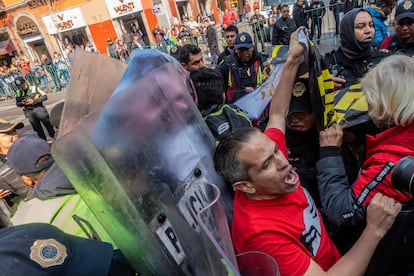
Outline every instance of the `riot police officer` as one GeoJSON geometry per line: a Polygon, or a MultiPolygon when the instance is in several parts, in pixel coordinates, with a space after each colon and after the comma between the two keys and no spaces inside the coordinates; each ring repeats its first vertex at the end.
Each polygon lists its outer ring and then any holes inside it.
{"type": "Polygon", "coordinates": [[[335,88],[338,89],[348,87],[359,82],[359,79],[363,77],[369,70],[373,68],[384,58],[391,54],[373,48],[372,44],[375,32],[371,15],[365,9],[353,9],[342,18],[340,26],[340,39],[341,43],[339,48],[325,55],[325,60],[329,67],[331,73],[334,77],[335,88]],[[358,24],[364,28],[357,28],[358,24]]]}
{"type": "Polygon", "coordinates": [[[44,107],[43,102],[48,99],[46,94],[37,87],[29,85],[22,76],[17,76],[14,81],[14,84],[16,88],[15,92],[16,96],[16,104],[18,107],[22,107],[26,118],[28,119],[34,130],[40,138],[47,140],[46,136],[41,124],[42,122],[45,127],[50,137],[54,137],[55,133],[54,128],[49,119],[49,114],[46,108],[44,107]]]}

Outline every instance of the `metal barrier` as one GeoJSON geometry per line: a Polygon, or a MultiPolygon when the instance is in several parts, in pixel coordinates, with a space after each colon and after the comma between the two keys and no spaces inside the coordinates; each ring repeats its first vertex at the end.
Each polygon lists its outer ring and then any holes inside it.
{"type": "MultiPolygon", "coordinates": [[[[339,25],[343,15],[342,8],[343,4],[336,3],[332,4],[326,4],[324,8],[326,10],[325,14],[322,18],[321,27],[320,43],[331,43],[333,48],[337,47],[339,42],[339,25]]],[[[267,23],[267,18],[264,20],[258,22],[250,23],[241,22],[237,24],[239,32],[248,32],[252,37],[258,50],[262,52],[264,47],[271,46],[271,40],[270,27],[267,23]]],[[[305,11],[308,18],[308,24],[307,28],[310,34],[313,26],[315,34],[314,35],[314,42],[317,43],[317,36],[318,26],[313,22],[312,24],[312,17],[320,12],[320,8],[310,9],[309,8],[305,11]]],[[[368,2],[364,1],[362,3],[364,7],[369,6],[368,2]]],[[[388,21],[391,22],[393,15],[390,15],[388,21]]]]}
{"type": "Polygon", "coordinates": [[[47,93],[53,92],[57,92],[64,88],[68,86],[70,78],[70,67],[66,65],[44,65],[33,68],[28,74],[24,74],[23,72],[18,69],[16,69],[6,74],[0,75],[0,98],[4,99],[10,99],[15,97],[15,92],[17,88],[14,83],[14,79],[18,76],[22,76],[30,85],[38,87],[43,90],[47,93]]]}
{"type": "MultiPolygon", "coordinates": [[[[24,75],[19,69],[5,75],[0,75],[0,98],[7,99],[14,97],[15,88],[13,84],[13,78],[21,74],[31,85],[35,85],[48,92],[59,91],[68,84],[70,76],[70,67],[64,68],[59,68],[55,65],[41,66],[45,70],[40,70],[38,66],[28,74],[24,75]]],[[[339,25],[343,15],[341,6],[344,5],[336,3],[331,5],[325,5],[326,12],[321,21],[321,27],[320,44],[327,44],[333,49],[337,47],[339,42],[339,25]]],[[[236,25],[240,32],[246,32],[250,34],[258,50],[262,52],[272,47],[270,29],[266,19],[254,23],[240,22],[236,25]]],[[[157,49],[166,53],[170,53],[170,49],[174,46],[183,46],[187,44],[193,44],[198,45],[205,53],[207,46],[207,41],[205,33],[194,36],[185,36],[180,39],[173,39],[154,44],[145,45],[143,49],[157,49]]],[[[221,27],[216,27],[219,50],[223,51],[226,45],[221,27]]],[[[310,34],[312,27],[312,15],[318,13],[318,9],[307,9],[308,19],[308,29],[310,34]]],[[[128,58],[113,55],[111,56],[128,63],[128,58]]],[[[391,13],[387,21],[391,23],[395,13],[391,13]]],[[[368,2],[363,0],[362,4],[368,7],[368,2]]],[[[314,33],[314,42],[317,43],[317,37],[314,33]]],[[[314,32],[317,32],[317,26],[314,25],[314,32]]]]}

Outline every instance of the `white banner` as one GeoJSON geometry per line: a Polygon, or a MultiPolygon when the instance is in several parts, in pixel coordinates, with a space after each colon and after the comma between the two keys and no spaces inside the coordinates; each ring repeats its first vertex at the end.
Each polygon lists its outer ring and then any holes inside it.
{"type": "MultiPolygon", "coordinates": [[[[284,65],[285,64],[278,61],[274,68],[272,72],[266,81],[260,86],[250,93],[237,100],[234,104],[241,108],[248,116],[251,120],[259,119],[264,110],[271,100],[275,91],[280,80],[284,65]]],[[[306,35],[303,31],[299,33],[299,42],[303,43],[308,50],[308,40],[306,35]]],[[[277,57],[272,57],[272,61],[275,62],[277,59],[277,57]]],[[[303,61],[307,55],[307,51],[305,51],[304,55],[303,61]]]]}
{"type": "Polygon", "coordinates": [[[80,8],[73,8],[56,13],[51,15],[45,16],[42,18],[45,25],[49,33],[50,34],[54,34],[71,30],[87,26],[81,12],[80,8]]]}
{"type": "Polygon", "coordinates": [[[105,0],[110,16],[112,19],[120,17],[129,14],[137,12],[142,10],[142,6],[140,1],[138,0],[105,0]]]}
{"type": "Polygon", "coordinates": [[[234,104],[241,108],[248,116],[251,120],[259,119],[264,110],[271,100],[278,84],[280,80],[281,74],[284,66],[284,62],[283,64],[277,64],[274,69],[272,73],[266,81],[260,86],[250,93],[237,100],[234,104]]]}

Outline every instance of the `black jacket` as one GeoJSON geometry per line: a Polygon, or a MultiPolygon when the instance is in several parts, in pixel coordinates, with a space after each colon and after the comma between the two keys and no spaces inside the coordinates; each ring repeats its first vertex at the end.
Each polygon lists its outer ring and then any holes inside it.
{"type": "Polygon", "coordinates": [[[274,45],[289,45],[291,33],[295,31],[297,27],[294,20],[290,18],[285,19],[281,18],[279,18],[275,23],[273,26],[272,43],[274,45]]]}
{"type": "Polygon", "coordinates": [[[319,0],[321,1],[316,2],[312,2],[309,7],[308,13],[308,17],[312,19],[313,20],[318,20],[322,19],[323,15],[324,17],[326,13],[326,7],[323,1],[319,0]]]}
{"type": "Polygon", "coordinates": [[[363,77],[368,70],[374,67],[384,58],[390,55],[390,53],[386,53],[376,49],[372,50],[370,54],[363,58],[355,59],[350,59],[346,57],[340,48],[325,55],[325,60],[329,67],[330,72],[334,75],[344,78],[346,82],[343,87],[348,87],[359,82],[359,79],[363,77]]]}
{"type": "Polygon", "coordinates": [[[226,46],[223,52],[219,54],[217,62],[217,64],[220,64],[224,59],[226,57],[232,54],[233,51],[234,53],[234,49],[232,50],[230,50],[228,46],[226,46]]]}
{"type": "Polygon", "coordinates": [[[364,220],[366,216],[366,207],[358,204],[349,183],[346,173],[343,161],[339,147],[320,147],[320,159],[317,163],[317,177],[321,202],[326,215],[331,223],[337,226],[350,225],[355,225],[364,220]]]}
{"type": "Polygon", "coordinates": [[[352,8],[356,8],[359,7],[358,0],[345,0],[344,4],[343,9],[344,14],[348,12],[348,11],[354,9],[352,8]]]}
{"type": "Polygon", "coordinates": [[[329,5],[329,10],[337,14],[338,14],[344,11],[344,3],[342,1],[338,0],[330,0],[329,5]]]}
{"type": "Polygon", "coordinates": [[[247,94],[245,90],[246,87],[257,87],[256,83],[257,77],[255,73],[255,62],[259,63],[262,70],[267,57],[259,52],[255,49],[252,57],[250,61],[246,63],[240,61],[235,53],[227,57],[215,68],[222,74],[226,87],[224,88],[226,92],[227,103],[232,103],[247,94]],[[234,96],[229,94],[229,88],[234,84],[235,86],[234,96]]]}
{"type": "Polygon", "coordinates": [[[43,102],[47,100],[48,98],[46,94],[44,93],[39,92],[38,88],[31,87],[27,88],[29,89],[16,91],[16,106],[25,108],[22,110],[29,110],[34,108],[35,107],[43,106],[43,102]],[[24,104],[24,102],[28,99],[33,99],[33,104],[29,105],[24,104]]]}
{"type": "Polygon", "coordinates": [[[301,7],[295,3],[293,8],[292,17],[294,20],[297,28],[298,27],[302,26],[306,26],[308,25],[307,18],[308,20],[305,10],[306,10],[305,5],[304,3],[302,7],[301,7]]]}

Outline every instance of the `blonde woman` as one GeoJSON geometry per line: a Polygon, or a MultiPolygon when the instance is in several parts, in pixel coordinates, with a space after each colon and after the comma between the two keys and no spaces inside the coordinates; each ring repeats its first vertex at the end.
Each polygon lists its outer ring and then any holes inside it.
{"type": "Polygon", "coordinates": [[[349,183],[345,175],[339,148],[342,136],[342,128],[336,125],[320,133],[320,159],[317,166],[319,190],[323,207],[329,219],[338,226],[344,225],[357,224],[365,219],[367,206],[375,194],[380,193],[392,198],[398,202],[406,202],[411,200],[412,196],[399,191],[393,188],[391,181],[392,170],[397,162],[404,156],[414,156],[414,96],[414,91],[412,87],[412,79],[414,75],[414,60],[401,55],[394,55],[386,58],[373,69],[367,73],[361,82],[369,108],[369,115],[380,131],[377,135],[366,135],[366,143],[365,160],[361,167],[360,173],[354,183],[349,183]],[[330,143],[328,139],[336,140],[338,144],[330,143]]]}

